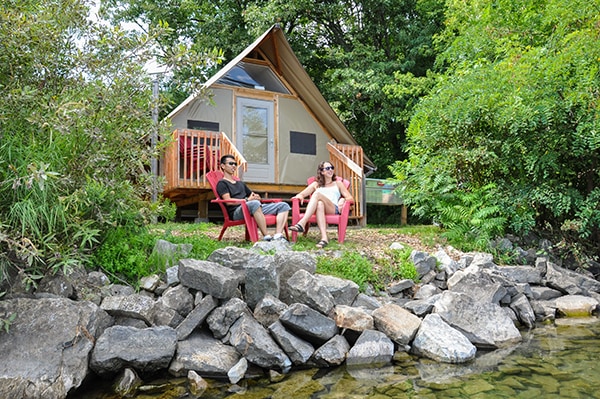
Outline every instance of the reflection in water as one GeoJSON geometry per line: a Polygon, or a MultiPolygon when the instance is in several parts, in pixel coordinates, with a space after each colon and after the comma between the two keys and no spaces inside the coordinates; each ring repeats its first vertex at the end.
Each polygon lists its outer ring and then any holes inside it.
{"type": "MultiPolygon", "coordinates": [[[[310,369],[290,373],[280,382],[272,383],[266,378],[247,381],[236,385],[210,380],[210,389],[201,398],[269,399],[358,398],[389,399],[410,398],[557,398],[600,398],[600,324],[596,318],[581,319],[562,319],[550,326],[541,325],[529,332],[523,332],[523,342],[517,346],[484,353],[480,351],[474,361],[461,365],[443,364],[424,359],[416,359],[405,353],[397,353],[393,365],[369,369],[340,367],[329,369],[310,369]]],[[[178,386],[138,394],[135,398],[183,398],[181,379],[177,379],[178,386]]],[[[72,398],[111,399],[117,396],[107,394],[109,388],[103,388],[102,392],[89,392],[72,398]]]]}

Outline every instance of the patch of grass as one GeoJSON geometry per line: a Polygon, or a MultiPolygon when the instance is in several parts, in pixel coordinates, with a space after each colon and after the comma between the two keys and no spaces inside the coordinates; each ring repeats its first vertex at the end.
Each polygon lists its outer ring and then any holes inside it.
{"type": "Polygon", "coordinates": [[[418,283],[418,273],[413,263],[410,259],[410,255],[413,249],[409,247],[405,247],[404,249],[398,250],[387,249],[386,254],[390,258],[382,260],[383,264],[381,265],[380,276],[388,283],[392,281],[407,279],[410,279],[418,283]]]}
{"type": "MultiPolygon", "coordinates": [[[[102,268],[114,282],[116,280],[137,286],[140,278],[148,275],[165,272],[165,260],[153,255],[152,251],[158,239],[162,239],[175,244],[192,244],[192,251],[186,257],[202,260],[206,259],[215,250],[230,245],[227,241],[216,241],[203,233],[212,227],[207,224],[196,224],[167,223],[151,225],[144,229],[135,231],[130,229],[118,228],[111,231],[94,255],[92,259],[93,266],[102,268]]],[[[184,255],[175,255],[175,262],[184,255]]]]}
{"type": "Polygon", "coordinates": [[[317,259],[317,273],[330,275],[353,281],[358,285],[361,292],[364,292],[369,284],[378,289],[382,288],[378,276],[374,271],[372,262],[357,253],[345,251],[340,257],[320,256],[317,259]]]}

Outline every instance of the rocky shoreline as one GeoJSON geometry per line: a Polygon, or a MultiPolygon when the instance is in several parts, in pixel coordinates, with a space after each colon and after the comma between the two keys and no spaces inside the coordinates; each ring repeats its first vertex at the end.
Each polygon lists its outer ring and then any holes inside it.
{"type": "MultiPolygon", "coordinates": [[[[535,258],[531,265],[497,266],[489,253],[462,254],[456,262],[443,249],[433,254],[413,250],[411,257],[419,275],[419,285],[410,280],[395,282],[381,295],[371,296],[360,293],[357,285],[351,281],[315,274],[316,259],[312,253],[292,251],[288,242],[259,242],[251,249],[229,247],[213,252],[207,260],[184,259],[169,267],[163,276],[150,276],[142,279],[138,293],[128,286],[111,284],[103,273],[78,271],[68,276],[57,275],[42,281],[35,292],[12,293],[0,302],[0,317],[17,314],[8,332],[0,332],[0,350],[4,360],[0,368],[0,396],[27,398],[66,398],[91,378],[114,380],[115,392],[122,396],[133,395],[146,378],[161,372],[188,379],[187,395],[201,397],[211,377],[224,380],[234,385],[245,379],[266,375],[276,378],[296,368],[346,365],[359,368],[390,364],[398,353],[403,352],[445,363],[471,362],[479,350],[511,347],[521,342],[521,330],[534,328],[537,322],[551,322],[557,317],[595,315],[600,297],[600,283],[591,277],[562,268],[543,257],[535,258]]],[[[162,241],[155,248],[167,259],[190,248],[162,241]]]]}

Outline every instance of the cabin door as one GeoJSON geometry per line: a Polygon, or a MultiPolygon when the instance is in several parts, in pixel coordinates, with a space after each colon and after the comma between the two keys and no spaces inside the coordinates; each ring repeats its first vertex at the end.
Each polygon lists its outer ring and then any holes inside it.
{"type": "Polygon", "coordinates": [[[274,182],[275,173],[274,130],[274,106],[272,101],[267,101],[238,97],[236,106],[237,110],[237,118],[236,122],[237,128],[236,141],[236,145],[243,155],[248,163],[248,168],[243,177],[244,180],[252,182],[265,182],[270,183],[274,182]]]}

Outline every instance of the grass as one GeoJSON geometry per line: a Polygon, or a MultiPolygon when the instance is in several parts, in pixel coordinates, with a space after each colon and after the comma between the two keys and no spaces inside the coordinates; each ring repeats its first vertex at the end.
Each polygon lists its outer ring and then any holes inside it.
{"type": "MultiPolygon", "coordinates": [[[[327,274],[354,281],[363,292],[369,290],[383,290],[390,282],[406,278],[417,280],[416,271],[409,258],[413,246],[406,244],[404,249],[394,250],[388,248],[388,243],[401,237],[413,237],[419,242],[432,247],[440,243],[440,229],[434,226],[369,226],[360,228],[352,227],[348,229],[346,241],[342,244],[332,239],[324,251],[317,251],[315,245],[319,230],[311,228],[307,237],[300,235],[292,247],[293,251],[315,251],[317,259],[317,273],[327,274]]],[[[192,251],[187,257],[204,260],[216,249],[232,246],[250,248],[253,244],[244,240],[244,227],[234,227],[227,229],[223,241],[217,240],[222,225],[210,223],[160,223],[150,225],[143,231],[133,233],[116,230],[102,245],[95,255],[94,264],[101,267],[114,281],[125,281],[136,287],[140,278],[155,273],[162,273],[166,270],[165,261],[152,253],[155,242],[160,238],[176,244],[192,244],[192,251]]]]}

